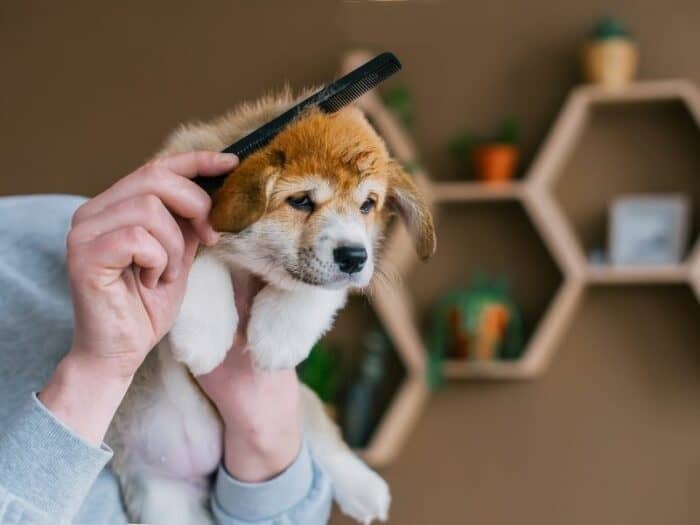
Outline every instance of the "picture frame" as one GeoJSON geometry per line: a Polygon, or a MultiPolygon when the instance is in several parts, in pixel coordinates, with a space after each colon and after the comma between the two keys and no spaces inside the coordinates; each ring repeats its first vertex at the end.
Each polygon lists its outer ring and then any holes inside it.
{"type": "Polygon", "coordinates": [[[611,264],[623,266],[628,265],[667,265],[678,264],[682,261],[687,244],[689,231],[690,199],[685,194],[656,194],[654,195],[625,195],[614,200],[610,206],[608,249],[611,264]]]}

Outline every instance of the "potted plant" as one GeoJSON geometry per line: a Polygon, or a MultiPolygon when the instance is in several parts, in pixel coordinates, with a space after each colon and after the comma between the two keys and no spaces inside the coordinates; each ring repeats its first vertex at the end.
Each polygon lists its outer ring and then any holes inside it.
{"type": "Polygon", "coordinates": [[[590,37],[583,48],[582,55],[583,72],[586,80],[612,89],[621,88],[630,83],[635,76],[638,64],[638,52],[637,47],[626,28],[617,20],[611,17],[605,17],[596,24],[590,37]]]}
{"type": "Polygon", "coordinates": [[[507,277],[493,278],[481,273],[475,276],[472,283],[467,287],[454,289],[446,294],[433,309],[431,330],[428,337],[430,351],[428,365],[428,381],[433,386],[440,386],[442,378],[442,366],[445,359],[456,360],[486,361],[493,360],[513,361],[521,358],[524,350],[523,337],[524,328],[520,309],[510,294],[507,277]]]}
{"type": "Polygon", "coordinates": [[[491,138],[481,139],[467,132],[461,134],[451,145],[451,151],[459,160],[470,159],[478,179],[489,184],[502,184],[514,178],[519,157],[518,138],[519,132],[517,122],[511,118],[502,122],[499,132],[491,138]]]}

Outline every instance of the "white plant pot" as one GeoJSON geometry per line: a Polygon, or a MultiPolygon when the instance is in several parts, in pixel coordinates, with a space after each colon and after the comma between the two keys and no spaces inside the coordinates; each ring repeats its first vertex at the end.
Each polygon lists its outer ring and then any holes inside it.
{"type": "Polygon", "coordinates": [[[602,85],[609,88],[619,89],[630,83],[636,75],[638,63],[638,51],[634,42],[625,38],[613,38],[609,39],[591,41],[584,46],[582,56],[583,70],[585,79],[590,82],[602,85]]]}

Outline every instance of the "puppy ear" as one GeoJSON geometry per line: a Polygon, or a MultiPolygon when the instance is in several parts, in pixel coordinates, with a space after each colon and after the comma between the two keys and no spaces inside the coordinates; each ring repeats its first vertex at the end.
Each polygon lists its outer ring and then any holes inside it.
{"type": "Polygon", "coordinates": [[[402,217],[414,239],[417,254],[423,260],[432,256],[436,249],[436,240],[432,216],[428,207],[413,180],[397,163],[392,161],[390,171],[388,194],[388,205],[402,217]]]}
{"type": "Polygon", "coordinates": [[[229,175],[224,184],[213,196],[213,205],[208,219],[216,231],[238,233],[261,218],[267,209],[269,198],[277,175],[279,171],[269,160],[269,155],[250,158],[229,175]]]}

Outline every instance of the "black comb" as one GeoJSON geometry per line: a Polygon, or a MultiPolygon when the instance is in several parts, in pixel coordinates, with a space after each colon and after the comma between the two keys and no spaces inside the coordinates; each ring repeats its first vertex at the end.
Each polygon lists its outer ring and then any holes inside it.
{"type": "MultiPolygon", "coordinates": [[[[265,146],[290,123],[308,108],[315,106],[325,113],[333,113],[355,100],[401,69],[401,63],[392,53],[384,52],[319,91],[223,150],[222,153],[235,153],[241,161],[251,154],[265,146]]],[[[211,177],[194,177],[194,181],[210,194],[217,190],[223,183],[227,175],[211,177]]]]}

